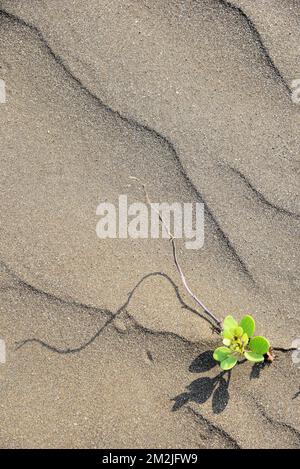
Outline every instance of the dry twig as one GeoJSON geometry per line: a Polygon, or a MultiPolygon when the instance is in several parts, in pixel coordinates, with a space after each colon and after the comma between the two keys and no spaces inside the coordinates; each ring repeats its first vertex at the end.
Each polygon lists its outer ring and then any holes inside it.
{"type": "Polygon", "coordinates": [[[136,177],[131,177],[131,179],[135,179],[141,183],[146,197],[147,202],[151,207],[158,215],[159,219],[164,227],[169,236],[170,241],[172,245],[173,256],[174,262],[181,279],[182,283],[184,287],[188,293],[193,299],[204,311],[217,326],[217,327],[213,323],[213,327],[220,331],[221,329],[221,320],[211,312],[197,296],[193,292],[190,288],[188,284],[182,269],[178,260],[176,245],[175,239],[173,235],[170,231],[168,226],[166,224],[161,215],[152,205],[144,183],[136,177]]]}

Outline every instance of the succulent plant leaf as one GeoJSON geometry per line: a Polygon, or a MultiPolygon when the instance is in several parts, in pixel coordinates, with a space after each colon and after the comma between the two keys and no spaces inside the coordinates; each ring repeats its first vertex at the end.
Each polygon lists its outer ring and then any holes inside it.
{"type": "Polygon", "coordinates": [[[251,351],[257,354],[263,355],[267,353],[269,351],[270,345],[269,341],[265,338],[261,336],[257,336],[253,338],[252,338],[249,343],[249,347],[251,351]]]}
{"type": "Polygon", "coordinates": [[[237,362],[237,358],[231,355],[228,356],[228,357],[221,361],[220,365],[223,370],[229,370],[233,368],[236,364],[237,362]]]}
{"type": "Polygon", "coordinates": [[[232,339],[234,337],[233,330],[229,329],[231,330],[224,330],[222,333],[222,337],[228,339],[232,339]]]}
{"type": "Polygon", "coordinates": [[[244,333],[241,338],[242,341],[244,345],[247,345],[248,344],[249,338],[247,334],[248,333],[244,333]]]}
{"type": "Polygon", "coordinates": [[[231,345],[231,339],[229,339],[225,338],[224,340],[223,338],[223,344],[228,347],[229,346],[231,345]]]}
{"type": "Polygon", "coordinates": [[[225,359],[230,355],[231,351],[229,348],[225,347],[218,347],[214,352],[213,354],[213,358],[217,361],[221,362],[225,359]]]}
{"type": "Polygon", "coordinates": [[[249,352],[245,352],[244,355],[246,359],[252,362],[260,362],[264,361],[264,356],[260,354],[254,353],[256,352],[247,351],[249,352]]]}
{"type": "Polygon", "coordinates": [[[245,315],[238,324],[231,314],[225,317],[223,324],[223,329],[221,333],[221,336],[223,340],[223,346],[217,348],[214,352],[213,356],[215,360],[219,362],[221,368],[225,371],[229,370],[235,366],[239,358],[240,357],[244,357],[251,362],[262,362],[265,360],[270,349],[269,341],[265,337],[259,336],[253,337],[255,329],[255,322],[251,315],[245,315]]]}
{"type": "Polygon", "coordinates": [[[239,337],[237,338],[241,338],[244,332],[242,327],[238,326],[234,328],[233,333],[234,331],[234,336],[239,337]]]}
{"type": "Polygon", "coordinates": [[[225,330],[227,331],[233,329],[238,326],[238,324],[236,320],[230,315],[229,315],[225,317],[223,324],[224,332],[225,330]]]}
{"type": "Polygon", "coordinates": [[[253,336],[255,329],[255,322],[251,315],[245,315],[241,320],[239,324],[242,328],[245,333],[247,333],[247,334],[249,338],[253,336]]]}

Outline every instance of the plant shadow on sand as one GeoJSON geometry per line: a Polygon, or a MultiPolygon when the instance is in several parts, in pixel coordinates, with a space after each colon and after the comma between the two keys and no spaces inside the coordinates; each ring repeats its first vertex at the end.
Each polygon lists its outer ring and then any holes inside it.
{"type": "MultiPolygon", "coordinates": [[[[229,391],[229,387],[231,375],[231,371],[221,371],[213,377],[201,377],[191,382],[187,387],[187,391],[180,394],[171,400],[175,401],[171,411],[176,411],[191,401],[200,404],[204,404],[212,395],[212,409],[215,414],[218,414],[223,412],[227,406],[230,399],[229,391]]],[[[202,373],[210,371],[210,370],[219,365],[213,358],[213,351],[211,350],[202,353],[197,357],[193,361],[189,367],[189,371],[192,373],[202,373]]],[[[264,363],[255,363],[252,367],[250,375],[250,379],[258,379],[262,370],[264,369],[267,364],[263,362],[264,363]]],[[[240,364],[244,363],[243,360],[240,364]]],[[[300,389],[298,394],[300,395],[300,389]]]]}
{"type": "Polygon", "coordinates": [[[255,363],[252,367],[250,375],[250,379],[258,379],[260,376],[261,371],[268,365],[266,362],[257,362],[259,363],[255,363]]]}
{"type": "MultiPolygon", "coordinates": [[[[200,404],[204,404],[212,395],[212,409],[215,414],[218,414],[224,411],[230,399],[229,390],[231,371],[222,371],[214,377],[201,377],[191,382],[187,387],[187,391],[173,398],[172,401],[175,401],[172,410],[176,411],[186,404],[191,401],[200,404]]],[[[193,373],[201,373],[209,371],[217,365],[217,363],[213,357],[213,351],[207,351],[202,353],[195,359],[194,359],[189,368],[189,371],[193,373]]]]}

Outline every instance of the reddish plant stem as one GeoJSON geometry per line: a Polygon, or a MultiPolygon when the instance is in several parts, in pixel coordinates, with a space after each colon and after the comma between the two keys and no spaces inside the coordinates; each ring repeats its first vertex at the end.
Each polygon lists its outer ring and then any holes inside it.
{"type": "MultiPolygon", "coordinates": [[[[138,180],[142,185],[148,203],[151,207],[157,214],[161,222],[165,228],[170,240],[172,244],[173,257],[175,265],[180,276],[182,283],[184,287],[188,293],[193,299],[204,311],[210,318],[210,319],[216,323],[217,329],[221,330],[221,320],[211,312],[197,296],[193,292],[190,288],[188,284],[185,276],[178,260],[175,239],[168,227],[164,221],[161,215],[152,205],[149,197],[144,183],[137,178],[132,177],[132,179],[138,180]]],[[[214,323],[212,327],[215,327],[214,323]]]]}

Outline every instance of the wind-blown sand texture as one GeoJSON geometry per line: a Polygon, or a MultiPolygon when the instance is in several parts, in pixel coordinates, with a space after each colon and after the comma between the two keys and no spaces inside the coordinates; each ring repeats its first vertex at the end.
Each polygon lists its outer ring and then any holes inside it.
{"type": "Polygon", "coordinates": [[[1,151],[0,334],[7,344],[7,363],[0,366],[0,447],[140,447],[175,448],[300,447],[300,373],[287,350],[300,334],[299,303],[299,190],[300,106],[291,101],[291,81],[300,78],[300,8],[297,0],[200,0],[89,0],[7,1],[0,1],[0,78],[6,81],[7,104],[0,104],[1,151]],[[194,291],[221,317],[231,313],[240,318],[247,311],[255,316],[259,332],[267,335],[280,350],[273,365],[262,369],[246,364],[233,369],[229,384],[207,354],[220,342],[207,323],[192,311],[195,306],[183,289],[175,269],[169,240],[99,240],[96,236],[96,206],[103,200],[117,201],[119,194],[128,194],[130,201],[144,201],[143,189],[130,178],[143,180],[153,201],[204,202],[206,211],[205,246],[199,251],[188,251],[179,242],[182,267],[194,291]],[[28,339],[19,349],[15,343],[28,339]]]}

